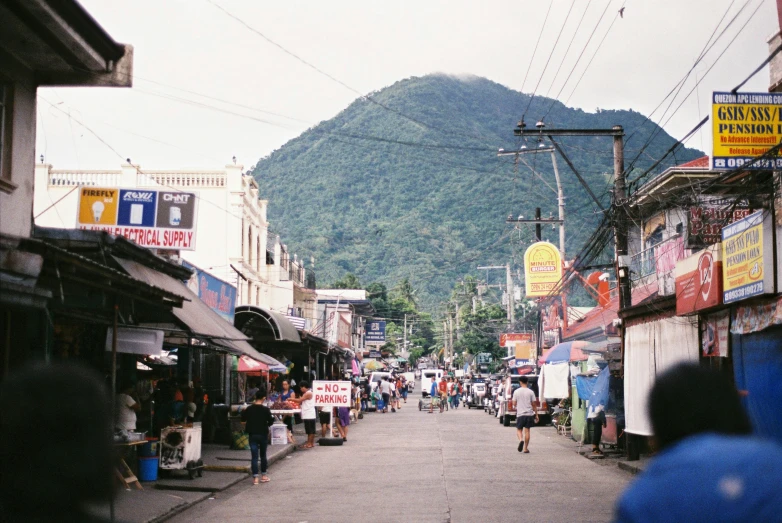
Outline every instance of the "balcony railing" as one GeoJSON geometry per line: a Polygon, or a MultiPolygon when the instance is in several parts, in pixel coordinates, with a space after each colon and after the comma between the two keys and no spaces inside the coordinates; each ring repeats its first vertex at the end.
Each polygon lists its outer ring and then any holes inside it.
{"type": "Polygon", "coordinates": [[[675,266],[676,261],[680,260],[684,255],[684,244],[682,235],[677,235],[646,249],[632,256],[630,265],[631,275],[631,281],[637,281],[646,277],[654,275],[658,276],[664,273],[671,271],[675,266]]]}

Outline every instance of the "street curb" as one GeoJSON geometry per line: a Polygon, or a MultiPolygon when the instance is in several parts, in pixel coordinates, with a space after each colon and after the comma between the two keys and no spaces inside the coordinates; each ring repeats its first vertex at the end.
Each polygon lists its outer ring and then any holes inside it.
{"type": "Polygon", "coordinates": [[[618,468],[636,475],[642,472],[641,468],[635,465],[628,462],[623,461],[619,461],[617,464],[618,468]]]}
{"type": "Polygon", "coordinates": [[[180,505],[173,508],[164,514],[156,516],[150,519],[146,520],[146,523],[161,523],[173,517],[196,504],[201,502],[208,498],[212,493],[204,493],[204,495],[198,499],[188,503],[184,503],[180,505]]]}
{"type": "MultiPolygon", "coordinates": [[[[216,492],[220,492],[226,490],[247,479],[241,476],[224,487],[217,490],[206,490],[202,487],[190,488],[178,488],[176,489],[163,487],[161,490],[175,490],[184,491],[205,492],[204,496],[191,502],[180,505],[165,514],[156,517],[147,521],[147,523],[161,523],[188,509],[189,509],[207,499],[216,492]]],[[[268,463],[269,466],[283,459],[294,452],[296,445],[288,445],[285,449],[269,458],[268,463]]],[[[204,470],[208,470],[224,472],[226,471],[233,472],[244,472],[244,470],[233,470],[236,469],[244,469],[244,467],[221,466],[217,465],[212,468],[205,466],[204,470]],[[232,470],[225,470],[226,468],[232,470]]],[[[250,467],[246,467],[246,470],[249,476],[250,467]]]]}

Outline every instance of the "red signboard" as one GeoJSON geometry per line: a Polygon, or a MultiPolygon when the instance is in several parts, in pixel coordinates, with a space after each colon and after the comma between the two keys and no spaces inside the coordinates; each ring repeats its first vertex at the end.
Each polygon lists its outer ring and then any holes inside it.
{"type": "Polygon", "coordinates": [[[533,341],[533,337],[532,333],[501,333],[500,336],[500,347],[506,347],[511,344],[515,345],[516,342],[526,342],[528,343],[533,341]]]}
{"type": "Polygon", "coordinates": [[[688,213],[688,247],[701,247],[721,242],[722,228],[749,215],[752,211],[745,201],[730,199],[711,199],[690,207],[688,213]]]}
{"type": "Polygon", "coordinates": [[[698,311],[714,307],[722,303],[722,265],[720,244],[717,244],[677,262],[676,267],[676,315],[692,314],[698,311]]]}
{"type": "Polygon", "coordinates": [[[344,348],[351,348],[351,323],[348,317],[350,316],[343,313],[339,314],[339,318],[337,326],[337,345],[344,348]]]}

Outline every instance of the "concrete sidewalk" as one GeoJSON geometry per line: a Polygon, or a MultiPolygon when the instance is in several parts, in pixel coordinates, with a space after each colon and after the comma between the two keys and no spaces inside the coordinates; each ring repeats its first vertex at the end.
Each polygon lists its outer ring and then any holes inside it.
{"type": "MultiPolygon", "coordinates": [[[[186,471],[170,471],[166,478],[159,475],[158,481],[142,483],[144,489],[118,490],[115,499],[115,521],[126,523],[154,523],[164,521],[195,504],[213,499],[217,493],[227,489],[243,481],[249,481],[250,467],[250,450],[233,450],[224,445],[210,444],[202,444],[202,459],[205,465],[203,476],[190,480],[186,471]]],[[[267,452],[269,466],[283,459],[295,450],[295,445],[273,446],[269,445],[267,452]]],[[[109,504],[92,507],[91,513],[108,520],[110,513],[109,504]]],[[[305,439],[296,435],[295,439],[300,443],[305,439]]]]}

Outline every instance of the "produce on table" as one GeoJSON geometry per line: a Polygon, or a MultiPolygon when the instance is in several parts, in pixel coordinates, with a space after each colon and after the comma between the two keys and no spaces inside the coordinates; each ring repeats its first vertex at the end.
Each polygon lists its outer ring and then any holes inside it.
{"type": "Polygon", "coordinates": [[[270,408],[272,410],[293,410],[298,409],[298,405],[296,403],[285,401],[286,402],[279,401],[275,401],[270,408]]]}

